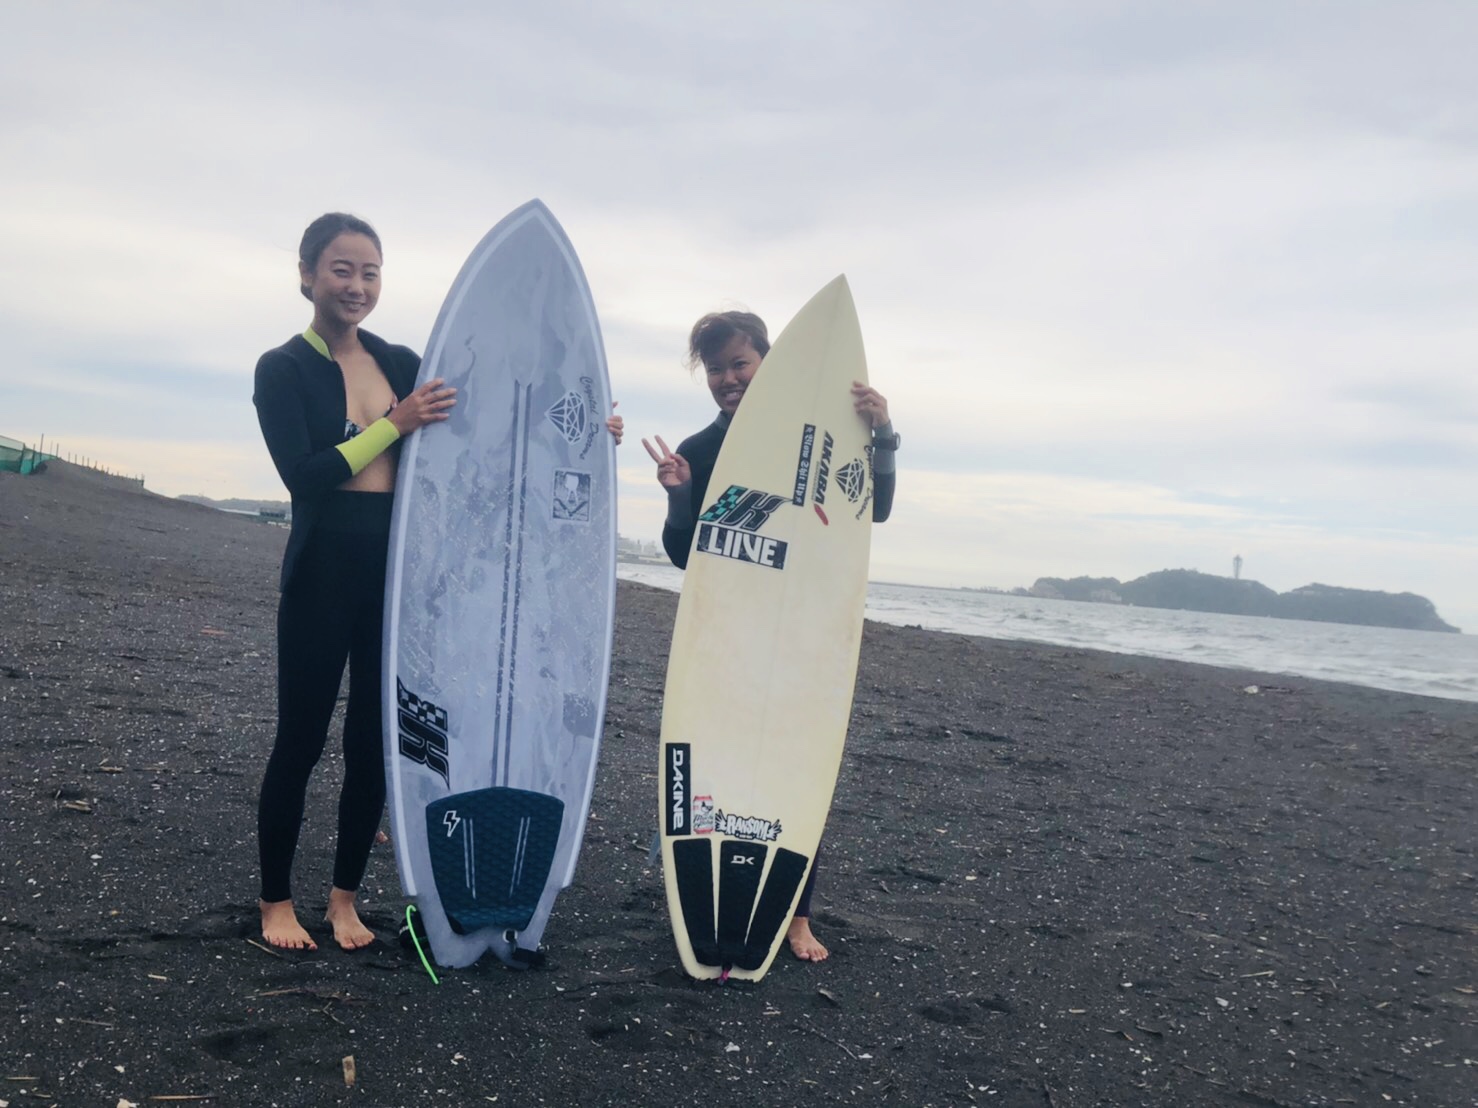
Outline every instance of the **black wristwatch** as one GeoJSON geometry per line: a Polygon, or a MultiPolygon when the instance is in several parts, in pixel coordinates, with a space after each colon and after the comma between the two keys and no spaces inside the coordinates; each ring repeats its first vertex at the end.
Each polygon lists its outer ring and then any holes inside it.
{"type": "Polygon", "coordinates": [[[896,432],[886,436],[874,436],[872,440],[872,444],[875,449],[896,451],[899,447],[901,440],[901,436],[896,432]]]}

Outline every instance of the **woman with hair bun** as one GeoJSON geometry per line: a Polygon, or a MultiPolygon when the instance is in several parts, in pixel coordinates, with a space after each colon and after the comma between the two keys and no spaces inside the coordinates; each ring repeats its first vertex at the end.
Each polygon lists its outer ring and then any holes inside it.
{"type": "Polygon", "coordinates": [[[290,882],[309,776],[322,754],[346,662],[349,669],[349,693],[343,734],[344,778],[338,806],[338,837],[326,918],[339,945],[348,951],[364,947],[376,937],[357,915],[356,895],[385,804],[381,727],[381,629],[389,530],[400,440],[447,418],[456,396],[439,378],[415,388],[421,358],[407,347],[390,344],[360,327],[379,299],[382,262],[381,242],[369,223],[339,212],[314,219],[302,237],[298,264],[301,292],[313,305],[312,321],[306,331],[263,355],[256,366],[254,399],[264,440],[292,501],[292,526],[281,569],[277,633],[277,729],[259,798],[258,831],[262,880],[259,904],[264,939],[274,947],[316,950],[316,944],[296,916],[290,882]]]}

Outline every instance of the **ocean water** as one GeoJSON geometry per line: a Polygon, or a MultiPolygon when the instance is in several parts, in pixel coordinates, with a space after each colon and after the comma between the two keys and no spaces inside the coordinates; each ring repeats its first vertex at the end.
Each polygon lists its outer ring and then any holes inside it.
{"type": "MultiPolygon", "coordinates": [[[[990,638],[1014,639],[1338,681],[1387,690],[1478,702],[1478,636],[1062,601],[874,582],[870,587],[866,614],[873,620],[990,638]]],[[[676,591],[681,588],[682,572],[670,566],[619,563],[618,577],[676,591]]]]}

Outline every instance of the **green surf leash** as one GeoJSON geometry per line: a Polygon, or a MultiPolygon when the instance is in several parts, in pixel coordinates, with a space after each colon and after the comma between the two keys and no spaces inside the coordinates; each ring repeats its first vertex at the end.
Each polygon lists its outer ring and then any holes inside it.
{"type": "Polygon", "coordinates": [[[412,913],[417,911],[415,904],[407,904],[405,916],[407,930],[422,964],[434,984],[439,985],[439,979],[422,947],[412,920],[412,913]]]}

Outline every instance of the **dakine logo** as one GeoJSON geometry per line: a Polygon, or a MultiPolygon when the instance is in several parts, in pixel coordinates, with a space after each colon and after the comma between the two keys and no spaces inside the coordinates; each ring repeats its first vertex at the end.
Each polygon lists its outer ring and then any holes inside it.
{"type": "Polygon", "coordinates": [[[690,744],[669,744],[666,748],[665,770],[666,830],[667,835],[687,835],[690,831],[688,801],[690,793],[690,744]]]}
{"type": "Polygon", "coordinates": [[[758,856],[752,855],[737,855],[730,856],[729,864],[734,865],[754,865],[757,860],[758,856]]]}
{"type": "Polygon", "coordinates": [[[861,459],[855,459],[841,467],[837,474],[837,483],[850,502],[856,503],[862,494],[866,469],[861,459]]]}
{"type": "Polygon", "coordinates": [[[696,547],[699,551],[771,568],[783,569],[788,546],[786,542],[757,534],[784,500],[782,496],[731,485],[700,517],[696,547]]]}
{"type": "Polygon", "coordinates": [[[796,506],[803,506],[810,475],[816,425],[806,423],[803,430],[792,501],[796,506]]]}
{"type": "Polygon", "coordinates": [[[766,819],[728,814],[720,810],[716,813],[715,824],[715,831],[720,834],[734,838],[747,839],[759,841],[775,841],[782,831],[781,822],[766,819]]]}
{"type": "Polygon", "coordinates": [[[411,693],[397,676],[397,689],[400,754],[416,763],[423,765],[447,781],[449,776],[448,718],[445,710],[411,693]]]}

